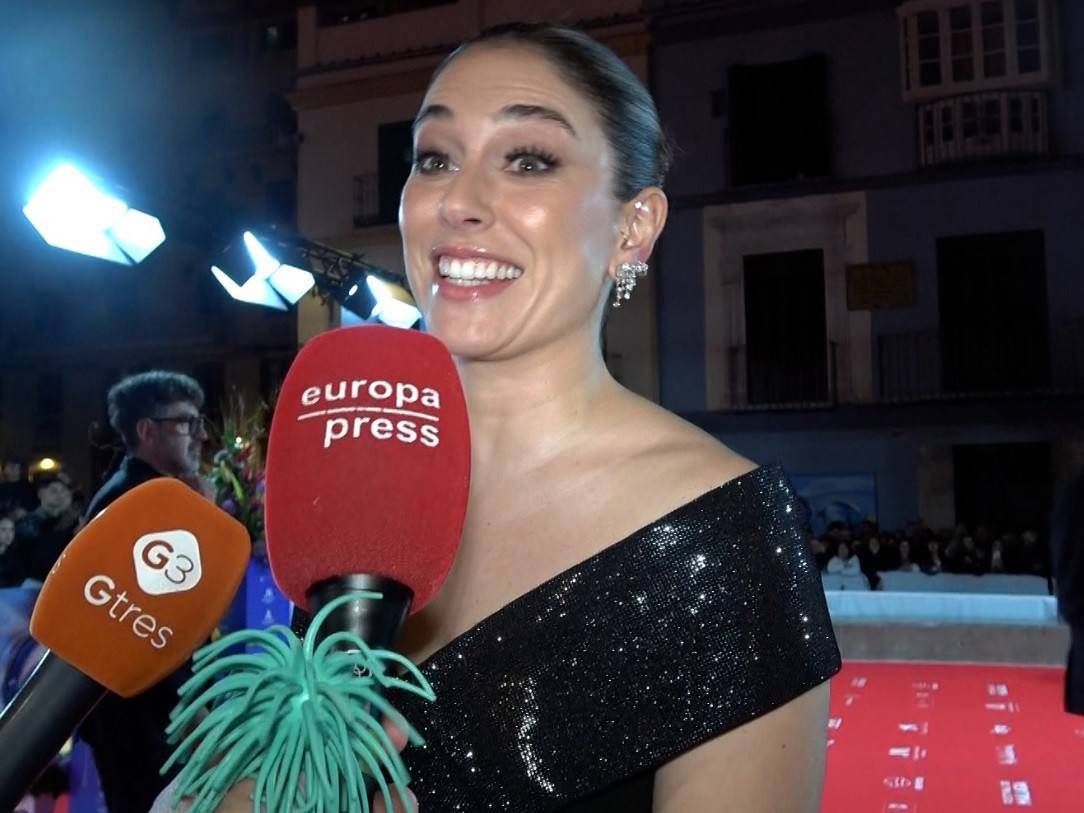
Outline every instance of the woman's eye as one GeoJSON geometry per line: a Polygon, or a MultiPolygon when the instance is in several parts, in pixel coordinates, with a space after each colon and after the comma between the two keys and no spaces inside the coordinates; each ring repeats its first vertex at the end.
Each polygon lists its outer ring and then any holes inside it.
{"type": "Polygon", "coordinates": [[[557,166],[557,160],[551,156],[532,152],[517,152],[508,156],[509,165],[513,172],[520,174],[539,174],[551,171],[557,166]]]}
{"type": "Polygon", "coordinates": [[[414,163],[419,172],[423,174],[434,174],[446,170],[449,163],[447,157],[441,153],[431,152],[417,154],[414,163]]]}

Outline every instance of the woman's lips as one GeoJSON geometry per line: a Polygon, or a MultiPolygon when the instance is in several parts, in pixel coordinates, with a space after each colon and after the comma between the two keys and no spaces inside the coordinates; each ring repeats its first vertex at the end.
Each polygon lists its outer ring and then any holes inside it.
{"type": "Polygon", "coordinates": [[[488,280],[468,285],[459,283],[451,279],[437,275],[435,287],[439,296],[445,300],[461,302],[472,302],[490,299],[499,295],[508,289],[517,280],[488,280]]]}

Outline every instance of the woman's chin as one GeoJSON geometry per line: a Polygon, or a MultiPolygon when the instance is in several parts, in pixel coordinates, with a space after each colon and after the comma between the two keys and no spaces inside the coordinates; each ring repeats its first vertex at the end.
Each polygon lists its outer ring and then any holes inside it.
{"type": "Polygon", "coordinates": [[[476,320],[464,319],[462,315],[445,313],[439,307],[431,310],[426,320],[426,330],[444,344],[452,356],[462,361],[481,360],[486,359],[500,348],[503,343],[490,319],[487,324],[479,324],[476,320]]]}

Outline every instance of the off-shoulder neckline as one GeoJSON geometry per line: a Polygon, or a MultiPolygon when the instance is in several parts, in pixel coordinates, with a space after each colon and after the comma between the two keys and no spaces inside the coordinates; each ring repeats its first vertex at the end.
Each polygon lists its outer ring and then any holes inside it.
{"type": "Polygon", "coordinates": [[[783,475],[781,464],[774,463],[759,466],[710,489],[678,506],[600,550],[565,569],[511,600],[484,617],[433,652],[419,664],[423,669],[446,652],[454,648],[467,638],[505,614],[514,610],[517,605],[530,600],[534,596],[548,589],[553,585],[568,578],[570,574],[590,567],[601,559],[620,555],[630,544],[656,528],[703,503],[744,487],[753,482],[775,479],[783,475]]]}

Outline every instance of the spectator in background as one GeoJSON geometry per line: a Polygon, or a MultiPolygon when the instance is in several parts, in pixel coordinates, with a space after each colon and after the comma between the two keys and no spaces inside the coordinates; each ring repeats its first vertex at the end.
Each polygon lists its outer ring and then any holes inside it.
{"type": "Polygon", "coordinates": [[[911,558],[911,544],[909,540],[905,539],[900,541],[898,548],[899,565],[894,569],[904,572],[915,572],[919,569],[917,564],[911,558]]]}
{"type": "Polygon", "coordinates": [[[0,517],[0,588],[15,587],[22,583],[21,568],[17,561],[13,545],[15,538],[15,524],[10,516],[0,517]]]}
{"type": "Polygon", "coordinates": [[[827,538],[830,550],[835,550],[840,542],[845,542],[849,544],[851,541],[851,532],[844,522],[837,520],[830,523],[827,527],[827,538]]]}
{"type": "Polygon", "coordinates": [[[1066,711],[1084,716],[1084,471],[1072,479],[1056,504],[1051,529],[1051,546],[1053,570],[1059,613],[1070,628],[1070,647],[1067,659],[1064,702],[1066,711]]]}
{"type": "Polygon", "coordinates": [[[16,525],[16,554],[23,578],[43,582],[54,564],[74,534],[79,517],[73,508],[70,481],[63,473],[41,478],[36,481],[38,506],[19,520],[16,525]]]}
{"type": "Polygon", "coordinates": [[[836,548],[837,552],[828,562],[826,566],[826,572],[833,574],[837,574],[845,576],[852,576],[861,574],[861,566],[857,557],[852,554],[848,542],[839,542],[836,548]]]}
{"type": "MultiPolygon", "coordinates": [[[[127,453],[116,472],[92,498],[83,519],[89,521],[121,495],[147,481],[164,476],[179,478],[213,500],[213,487],[200,474],[202,446],[207,437],[202,412],[204,393],[197,382],[184,374],[164,371],[150,371],[123,379],[108,392],[108,421],[124,442],[127,453]]],[[[159,770],[171,751],[164,733],[181,684],[190,676],[190,669],[184,667],[148,691],[129,700],[108,694],[80,726],[79,734],[93,751],[109,813],[145,813],[176,772],[160,777],[159,770]]]]}
{"type": "Polygon", "coordinates": [[[961,538],[955,538],[946,551],[947,571],[955,573],[979,575],[985,571],[985,554],[977,547],[974,537],[970,535],[966,535],[961,538]]]}
{"type": "Polygon", "coordinates": [[[880,579],[878,572],[891,569],[888,565],[888,552],[882,544],[879,536],[873,535],[868,540],[863,548],[858,550],[857,554],[862,572],[869,582],[871,589],[876,590],[880,587],[880,579]]]}
{"type": "Polygon", "coordinates": [[[830,557],[827,545],[825,541],[815,535],[811,535],[809,541],[817,566],[820,571],[824,570],[830,557]]]}
{"type": "Polygon", "coordinates": [[[1037,532],[1033,530],[1025,530],[1021,535],[1021,572],[1032,575],[1045,577],[1049,575],[1049,559],[1047,546],[1043,545],[1037,532]]]}
{"type": "Polygon", "coordinates": [[[1005,564],[1004,545],[1003,538],[999,537],[993,541],[991,549],[989,569],[989,573],[1005,573],[1007,569],[1005,564]]]}
{"type": "Polygon", "coordinates": [[[935,575],[944,571],[944,565],[941,557],[940,548],[940,543],[935,537],[927,541],[926,555],[927,557],[922,570],[929,575],[935,575]]]}
{"type": "Polygon", "coordinates": [[[13,460],[6,460],[0,472],[0,516],[10,516],[14,522],[36,507],[37,503],[34,486],[24,478],[24,467],[20,462],[13,460]]]}

